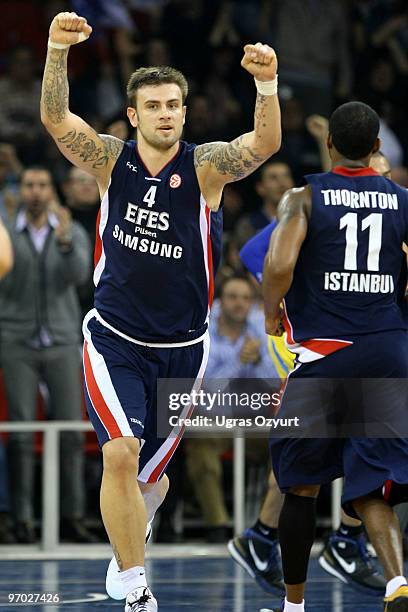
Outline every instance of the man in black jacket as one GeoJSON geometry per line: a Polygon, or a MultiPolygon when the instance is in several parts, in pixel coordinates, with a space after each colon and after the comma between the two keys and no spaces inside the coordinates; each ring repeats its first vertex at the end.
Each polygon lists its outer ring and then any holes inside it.
{"type": "MultiPolygon", "coordinates": [[[[49,391],[48,416],[54,419],[81,419],[80,342],[80,313],[76,287],[88,278],[90,271],[90,244],[86,233],[80,225],[71,221],[69,211],[55,204],[52,177],[47,168],[33,167],[24,170],[21,181],[21,207],[13,225],[9,229],[14,255],[14,267],[0,284],[1,358],[10,420],[18,422],[35,420],[37,415],[37,398],[39,382],[44,380],[49,391]]],[[[62,536],[79,541],[88,541],[93,537],[85,531],[80,521],[84,512],[83,437],[80,432],[66,432],[61,435],[62,536]]],[[[10,481],[13,516],[16,522],[16,535],[19,542],[34,542],[33,517],[34,470],[33,437],[32,433],[12,433],[10,437],[10,481]]]]}

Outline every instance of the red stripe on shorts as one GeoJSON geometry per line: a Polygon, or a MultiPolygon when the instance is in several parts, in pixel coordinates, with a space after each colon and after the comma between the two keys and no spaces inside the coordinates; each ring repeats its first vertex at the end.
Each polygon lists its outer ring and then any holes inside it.
{"type": "Polygon", "coordinates": [[[85,341],[84,348],[84,365],[86,384],[89,395],[93,406],[98,416],[102,422],[111,439],[121,437],[122,433],[102,395],[100,391],[94,376],[91,363],[88,352],[88,342],[85,341]]]}

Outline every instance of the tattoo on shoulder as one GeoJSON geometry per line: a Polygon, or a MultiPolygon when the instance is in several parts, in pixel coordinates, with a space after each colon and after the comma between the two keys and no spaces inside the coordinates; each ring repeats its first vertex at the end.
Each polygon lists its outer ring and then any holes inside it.
{"type": "Polygon", "coordinates": [[[109,161],[113,160],[117,160],[122,150],[124,145],[123,141],[115,137],[107,135],[98,135],[94,133],[95,138],[84,132],[79,132],[73,129],[58,139],[58,142],[64,145],[72,154],[77,156],[85,162],[92,162],[92,168],[97,169],[106,167],[109,161]],[[102,142],[101,146],[98,141],[102,142]]]}
{"type": "Polygon", "coordinates": [[[243,145],[243,136],[241,136],[229,143],[221,142],[214,142],[196,146],[194,158],[196,168],[200,167],[207,163],[213,165],[220,174],[233,176],[234,181],[243,178],[249,174],[259,166],[264,161],[264,157],[255,153],[250,147],[243,145]]]}

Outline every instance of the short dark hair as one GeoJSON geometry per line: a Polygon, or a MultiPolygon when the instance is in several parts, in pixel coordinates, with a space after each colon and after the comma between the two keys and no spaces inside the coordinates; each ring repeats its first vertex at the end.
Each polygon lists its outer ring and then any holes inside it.
{"type": "Polygon", "coordinates": [[[364,103],[356,101],[343,104],[334,111],[329,122],[329,133],[332,138],[332,142],[337,151],[349,159],[354,160],[362,159],[368,156],[374,147],[380,128],[379,118],[377,114],[371,107],[364,103]]]}
{"type": "Polygon", "coordinates": [[[144,86],[157,86],[166,83],[171,83],[179,86],[182,94],[182,102],[184,103],[188,93],[188,84],[186,78],[181,72],[174,68],[166,66],[155,66],[151,67],[142,67],[136,70],[130,77],[127,87],[128,104],[132,106],[136,104],[136,96],[138,89],[144,86]]]}
{"type": "Polygon", "coordinates": [[[47,166],[38,164],[39,165],[31,165],[23,168],[20,178],[20,183],[22,182],[26,173],[30,171],[39,172],[45,172],[49,175],[51,184],[54,185],[54,179],[53,175],[51,171],[47,166]]]}
{"type": "Polygon", "coordinates": [[[247,283],[251,289],[252,291],[252,286],[247,273],[245,272],[235,272],[230,276],[226,276],[228,277],[224,278],[221,284],[220,291],[220,296],[222,297],[225,288],[230,282],[235,281],[242,281],[247,283]]]}

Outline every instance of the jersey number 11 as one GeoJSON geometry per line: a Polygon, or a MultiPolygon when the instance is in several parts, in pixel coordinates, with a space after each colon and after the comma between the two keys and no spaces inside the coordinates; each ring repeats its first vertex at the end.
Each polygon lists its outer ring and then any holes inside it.
{"type": "MultiPolygon", "coordinates": [[[[361,230],[363,231],[369,228],[367,267],[367,271],[379,271],[379,258],[382,241],[382,214],[378,213],[373,213],[362,219],[361,230]]],[[[344,270],[357,270],[358,227],[358,214],[349,212],[340,218],[340,230],[346,228],[346,245],[344,263],[344,270]]]]}

